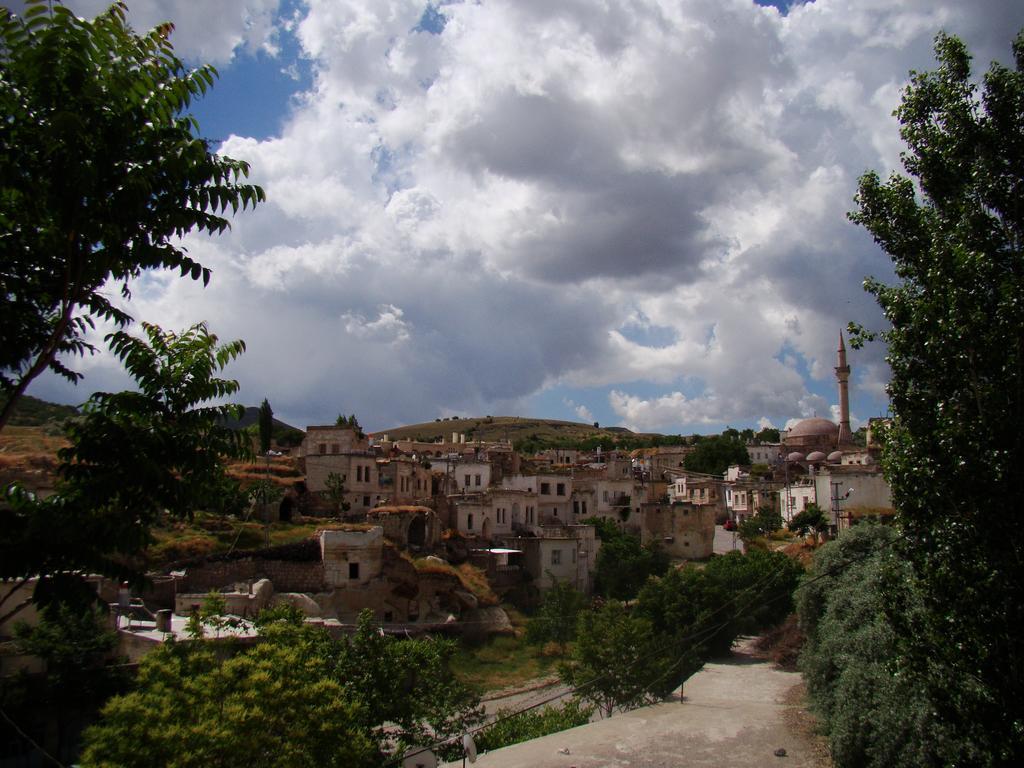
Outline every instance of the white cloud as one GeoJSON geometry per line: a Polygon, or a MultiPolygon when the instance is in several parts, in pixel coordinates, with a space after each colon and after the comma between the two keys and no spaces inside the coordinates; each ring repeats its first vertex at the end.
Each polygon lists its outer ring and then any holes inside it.
{"type": "MultiPolygon", "coordinates": [[[[272,55],[277,53],[275,20],[280,0],[218,0],[212,3],[197,3],[192,0],[130,0],[128,21],[137,32],[143,33],[164,22],[171,21],[176,25],[172,40],[177,56],[206,63],[221,64],[229,62],[237,50],[244,49],[250,52],[262,50],[272,55]]],[[[91,17],[106,10],[111,4],[110,0],[66,0],[66,5],[84,17],[91,17]]]]}
{"type": "MultiPolygon", "coordinates": [[[[315,424],[344,408],[373,429],[450,413],[514,413],[532,394],[556,386],[606,390],[609,405],[570,405],[585,422],[610,412],[631,428],[676,431],[769,423],[829,412],[837,333],[850,319],[878,328],[880,313],[859,285],[867,274],[891,279],[889,262],[867,235],[846,221],[859,173],[898,164],[899,132],[891,114],[909,69],[932,67],[931,40],[940,27],[965,37],[981,69],[995,56],[1008,61],[1011,35],[1024,24],[1024,7],[1012,0],[968,4],[953,0],[821,0],[792,6],[787,17],[746,0],[705,0],[548,3],[498,0],[441,4],[447,23],[441,35],[415,29],[425,5],[422,0],[308,0],[289,24],[313,65],[313,84],[273,140],[229,139],[222,151],[249,161],[269,200],[254,213],[236,216],[233,232],[215,240],[188,238],[192,254],[215,269],[209,290],[178,280],[151,280],[139,291],[135,314],[176,328],[204,318],[224,337],[245,337],[250,347],[238,373],[249,401],[270,397],[276,411],[315,424]]],[[[222,62],[244,47],[273,48],[277,0],[202,4],[133,2],[132,17],[141,28],[166,15],[177,20],[176,50],[222,62]]],[[[855,405],[861,413],[884,410],[885,365],[878,345],[851,354],[855,405]]]]}
{"type": "Polygon", "coordinates": [[[592,411],[584,405],[580,404],[576,404],[572,399],[565,398],[567,399],[563,399],[563,403],[572,410],[579,420],[585,422],[594,422],[594,417],[592,411]]]}

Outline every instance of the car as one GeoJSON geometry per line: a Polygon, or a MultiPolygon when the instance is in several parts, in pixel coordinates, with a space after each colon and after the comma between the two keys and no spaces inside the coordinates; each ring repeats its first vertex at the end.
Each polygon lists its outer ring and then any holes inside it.
{"type": "Polygon", "coordinates": [[[727,519],[723,525],[724,530],[728,531],[732,531],[736,529],[736,525],[735,521],[731,519],[727,519]]]}

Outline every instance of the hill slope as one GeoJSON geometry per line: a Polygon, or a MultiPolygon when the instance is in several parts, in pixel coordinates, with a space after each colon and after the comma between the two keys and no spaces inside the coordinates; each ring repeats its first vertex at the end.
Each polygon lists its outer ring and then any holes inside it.
{"type": "Polygon", "coordinates": [[[588,440],[599,440],[603,443],[628,443],[662,437],[661,435],[634,433],[622,427],[603,428],[584,423],[565,421],[507,416],[453,418],[375,431],[375,437],[386,436],[390,439],[414,439],[431,442],[441,439],[450,441],[453,433],[465,434],[467,440],[478,440],[489,441],[508,440],[516,444],[527,442],[550,444],[582,442],[588,440]]]}

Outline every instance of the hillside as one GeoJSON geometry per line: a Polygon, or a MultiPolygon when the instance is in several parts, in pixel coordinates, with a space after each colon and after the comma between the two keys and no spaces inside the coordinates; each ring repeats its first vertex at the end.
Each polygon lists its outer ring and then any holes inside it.
{"type": "Polygon", "coordinates": [[[8,426],[58,426],[68,419],[79,415],[79,410],[75,406],[54,404],[29,395],[24,395],[17,401],[8,426]]]}
{"type": "Polygon", "coordinates": [[[387,435],[389,439],[413,439],[430,442],[442,439],[451,441],[452,433],[465,434],[467,440],[497,441],[508,440],[518,446],[523,444],[544,445],[562,445],[591,441],[605,445],[631,445],[664,439],[662,435],[646,433],[635,433],[622,427],[602,428],[589,424],[576,422],[508,416],[438,419],[434,421],[380,430],[374,432],[375,438],[387,435]]]}

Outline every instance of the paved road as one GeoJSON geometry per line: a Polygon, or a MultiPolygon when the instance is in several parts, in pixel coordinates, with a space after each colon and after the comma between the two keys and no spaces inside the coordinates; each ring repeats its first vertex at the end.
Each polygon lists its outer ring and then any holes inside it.
{"type": "Polygon", "coordinates": [[[733,550],[734,548],[743,551],[743,543],[735,533],[727,531],[720,525],[716,525],[713,547],[714,554],[725,554],[733,550]]]}
{"type": "Polygon", "coordinates": [[[686,683],[683,703],[678,699],[616,715],[611,718],[481,755],[475,765],[480,768],[659,768],[685,766],[689,768],[734,767],[820,768],[823,764],[819,745],[790,724],[800,710],[797,693],[801,682],[800,674],[782,671],[743,654],[735,654],[728,662],[708,664],[686,683]]]}

